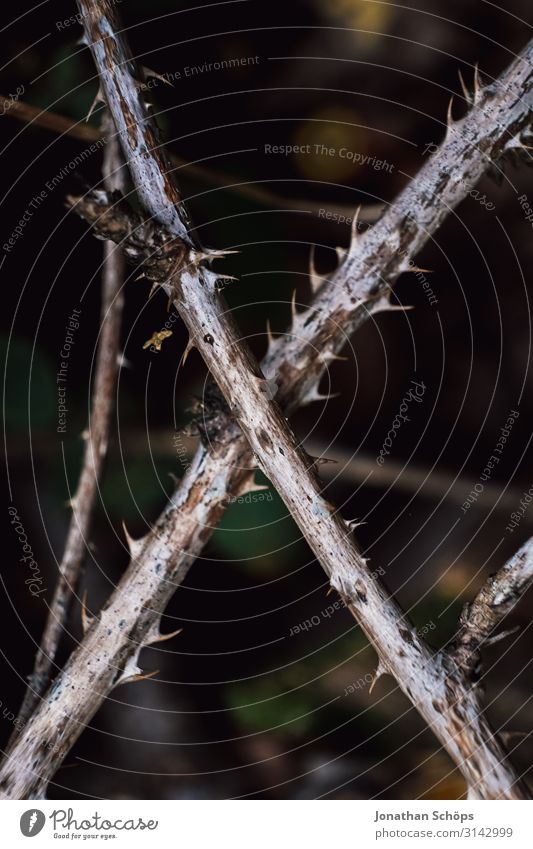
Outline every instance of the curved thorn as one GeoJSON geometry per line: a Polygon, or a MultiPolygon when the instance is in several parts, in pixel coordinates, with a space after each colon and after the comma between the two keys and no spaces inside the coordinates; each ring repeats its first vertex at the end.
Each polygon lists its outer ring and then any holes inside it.
{"type": "Polygon", "coordinates": [[[481,93],[483,85],[480,74],[479,69],[479,64],[476,62],[474,69],[474,100],[477,101],[481,93]]]}
{"type": "Polygon", "coordinates": [[[82,596],[81,603],[81,614],[82,630],[84,635],[86,634],[91,625],[94,620],[94,616],[89,615],[87,609],[87,589],[85,589],[82,596]]]}
{"type": "Polygon", "coordinates": [[[161,671],[157,669],[153,671],[148,673],[144,673],[140,672],[127,677],[119,679],[117,686],[125,684],[132,683],[145,680],[152,678],[161,671]]]}
{"type": "Polygon", "coordinates": [[[458,69],[458,74],[460,83],[464,98],[469,104],[472,104],[472,96],[467,87],[464,80],[462,73],[460,69],[458,69]]]}
{"type": "Polygon", "coordinates": [[[323,280],[317,272],[316,269],[314,260],[315,256],[315,246],[313,243],[310,248],[309,263],[309,274],[310,284],[313,295],[317,293],[321,286],[323,282],[323,280]]]}
{"type": "Polygon", "coordinates": [[[296,323],[298,316],[296,305],[296,289],[294,289],[292,294],[291,303],[291,312],[292,326],[296,323]]]}
{"type": "Polygon", "coordinates": [[[192,337],[189,337],[187,344],[181,359],[181,365],[184,366],[191,350],[195,347],[194,342],[192,337]]]}
{"type": "Polygon", "coordinates": [[[130,555],[131,559],[135,559],[143,548],[143,537],[138,540],[134,540],[129,533],[126,526],[123,520],[122,525],[126,541],[130,555]]]}
{"type": "MultiPolygon", "coordinates": [[[[167,634],[158,633],[153,637],[149,638],[149,644],[168,641],[182,632],[183,628],[181,627],[167,634]]],[[[156,674],[155,672],[151,674],[156,674]]]]}
{"type": "Polygon", "coordinates": [[[375,685],[380,677],[381,677],[389,673],[382,663],[381,659],[379,659],[377,668],[376,669],[371,683],[369,689],[369,695],[371,695],[375,685]]]}
{"type": "Polygon", "coordinates": [[[449,102],[447,112],[447,129],[450,129],[454,122],[453,115],[453,106],[454,96],[452,95],[449,102]]]}

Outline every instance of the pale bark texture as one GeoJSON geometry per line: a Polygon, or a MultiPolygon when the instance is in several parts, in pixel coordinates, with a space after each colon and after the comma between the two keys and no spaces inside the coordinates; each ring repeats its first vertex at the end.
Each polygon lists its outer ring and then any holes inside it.
{"type": "Polygon", "coordinates": [[[483,585],[473,601],[465,605],[460,618],[460,627],[453,649],[453,655],[458,665],[474,679],[479,673],[481,647],[498,641],[509,634],[509,631],[495,633],[504,620],[514,609],[533,581],[533,539],[529,538],[515,555],[483,585]]]}
{"type": "MultiPolygon", "coordinates": [[[[145,271],[173,297],[175,305],[230,407],[212,419],[222,451],[213,455],[202,445],[184,479],[153,531],[145,539],[130,543],[132,559],[128,572],[25,730],[0,774],[1,790],[7,797],[39,796],[71,745],[114,685],[138,677],[137,657],[141,648],[159,639],[158,620],[175,585],[180,582],[219,518],[229,495],[240,490],[249,474],[250,456],[242,431],[258,463],[279,492],[326,573],[378,653],[378,673],[391,673],[465,776],[471,798],[523,798],[526,793],[480,709],[476,690],[450,655],[433,655],[376,577],[352,540],[351,528],[324,498],[312,463],[296,441],[278,404],[267,399],[265,379],[240,339],[218,291],[217,275],[205,268],[205,254],[192,236],[175,186],[169,180],[150,117],[140,98],[135,66],[118,32],[110,3],[79,3],[108,104],[114,117],[139,196],[149,216],[165,230],[155,261],[150,239],[146,251],[152,255],[145,271]]],[[[294,316],[290,337],[274,341],[263,364],[263,373],[281,384],[276,400],[289,411],[302,401],[314,399],[323,369],[342,347],[346,338],[370,312],[387,307],[390,286],[451,210],[463,199],[490,163],[511,146],[520,145],[519,135],[527,126],[531,104],[531,46],[511,66],[496,87],[478,92],[473,110],[461,123],[450,125],[445,143],[372,230],[353,240],[346,257],[327,285],[312,275],[316,296],[311,308],[294,316]]],[[[114,215],[107,196],[96,198],[105,216],[114,215]]]]}

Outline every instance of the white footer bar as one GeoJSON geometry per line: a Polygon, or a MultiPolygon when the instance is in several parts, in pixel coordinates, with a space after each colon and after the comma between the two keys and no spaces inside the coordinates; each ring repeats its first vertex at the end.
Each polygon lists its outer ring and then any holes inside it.
{"type": "Polygon", "coordinates": [[[452,846],[456,849],[479,846],[531,849],[533,845],[533,802],[377,801],[324,801],[223,801],[139,800],[0,802],[1,843],[6,847],[31,846],[35,848],[76,844],[88,846],[144,847],[183,846],[187,849],[262,849],[366,849],[370,846],[421,848],[452,846]]]}

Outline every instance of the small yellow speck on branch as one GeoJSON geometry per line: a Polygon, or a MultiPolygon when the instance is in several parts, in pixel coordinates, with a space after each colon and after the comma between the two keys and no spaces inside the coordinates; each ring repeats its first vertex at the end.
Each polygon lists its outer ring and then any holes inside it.
{"type": "Polygon", "coordinates": [[[163,330],[155,332],[150,339],[145,342],[143,346],[143,350],[153,346],[156,351],[160,351],[162,344],[164,340],[172,335],[172,331],[168,330],[163,330]]]}

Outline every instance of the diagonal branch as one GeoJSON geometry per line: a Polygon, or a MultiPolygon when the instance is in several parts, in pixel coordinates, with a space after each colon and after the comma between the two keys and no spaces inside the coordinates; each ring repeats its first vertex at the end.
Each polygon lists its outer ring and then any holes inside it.
{"type": "Polygon", "coordinates": [[[496,630],[517,604],[533,582],[533,538],[529,538],[523,545],[496,574],[490,576],[473,601],[465,605],[460,617],[460,629],[456,637],[452,650],[456,663],[472,679],[479,677],[480,655],[482,646],[491,644],[508,635],[509,631],[495,635],[496,630]]]}
{"type": "MultiPolygon", "coordinates": [[[[465,692],[458,669],[441,656],[433,658],[394,602],[374,578],[349,537],[345,525],[321,496],[319,483],[306,466],[306,461],[275,405],[267,405],[260,390],[261,380],[250,357],[244,351],[238,361],[228,353],[227,342],[238,345],[237,332],[227,327],[207,293],[215,291],[216,276],[201,266],[192,272],[184,260],[189,246],[181,244],[179,288],[177,304],[195,342],[202,352],[265,471],[274,482],[337,589],[341,593],[378,651],[381,667],[392,673],[439,737],[477,795],[487,797],[519,797],[524,794],[471,693],[465,692]],[[205,346],[216,347],[219,362],[205,346]]],[[[238,461],[246,447],[235,424],[222,431],[231,453],[210,458],[203,447],[153,533],[143,540],[132,544],[132,563],[124,579],[134,595],[122,596],[122,583],[49,693],[45,705],[32,720],[1,776],[6,795],[42,792],[52,772],[108,690],[136,672],[136,659],[141,647],[159,638],[153,626],[163,610],[139,607],[141,587],[148,604],[159,601],[165,594],[160,577],[162,561],[167,568],[166,578],[178,581],[210,531],[208,522],[218,519],[228,489],[243,475],[231,468],[230,461],[238,461]],[[181,537],[197,544],[184,555],[175,554],[171,516],[179,511],[181,537]],[[80,668],[89,653],[97,652],[96,664],[103,676],[94,679],[95,669],[80,668]],[[57,750],[43,753],[37,741],[49,738],[53,730],[57,750]],[[96,688],[101,691],[89,705],[80,706],[80,699],[96,688]],[[117,620],[118,611],[132,627],[120,636],[117,620]],[[211,488],[206,492],[202,487],[212,473],[211,488]],[[103,627],[113,634],[102,644],[103,627]],[[60,715],[58,730],[49,722],[60,715]],[[135,651],[127,650],[127,640],[132,642],[135,651]]],[[[516,132],[528,119],[520,98],[528,91],[529,73],[518,60],[507,73],[521,90],[501,95],[494,126],[486,122],[484,128],[489,137],[485,150],[489,156],[502,152],[509,126],[516,132]]],[[[293,387],[292,399],[301,397],[314,387],[324,364],[320,355],[309,380],[284,354],[300,351],[299,361],[310,359],[291,338],[286,345],[277,341],[267,357],[267,364],[281,360],[282,396],[293,387]]],[[[329,315],[317,308],[335,288],[329,285],[319,293],[312,312],[303,323],[298,315],[295,335],[314,332],[323,341],[327,360],[342,344],[329,315]]],[[[467,188],[450,186],[444,179],[440,196],[452,207],[462,199],[483,170],[483,154],[470,149],[471,139],[465,134],[463,141],[467,188]]],[[[349,307],[341,309],[331,294],[336,319],[351,328],[361,322],[361,308],[355,304],[356,281],[347,276],[338,300],[345,298],[344,290],[350,290],[349,307]]],[[[378,261],[374,239],[364,242],[371,233],[364,236],[359,247],[371,267],[378,261]]],[[[427,203],[422,209],[422,235],[416,246],[424,243],[431,218],[427,203]]],[[[158,198],[156,215],[168,215],[158,198]]],[[[187,255],[194,265],[198,254],[194,247],[187,255]]],[[[436,208],[434,230],[444,217],[436,208]]],[[[345,266],[350,269],[355,258],[350,250],[345,266]]],[[[113,56],[123,56],[113,38],[113,56]]],[[[105,15],[106,38],[110,40],[109,18],[105,15]]],[[[404,257],[396,258],[397,270],[403,270],[404,257]]],[[[175,207],[169,218],[178,216],[181,227],[184,222],[175,207]]],[[[454,165],[461,145],[453,144],[454,165]]],[[[390,285],[379,278],[373,289],[390,285]]],[[[431,178],[432,162],[424,169],[431,178]]],[[[392,261],[386,267],[391,276],[392,261]]],[[[164,174],[158,185],[164,187],[164,174]]]]}

